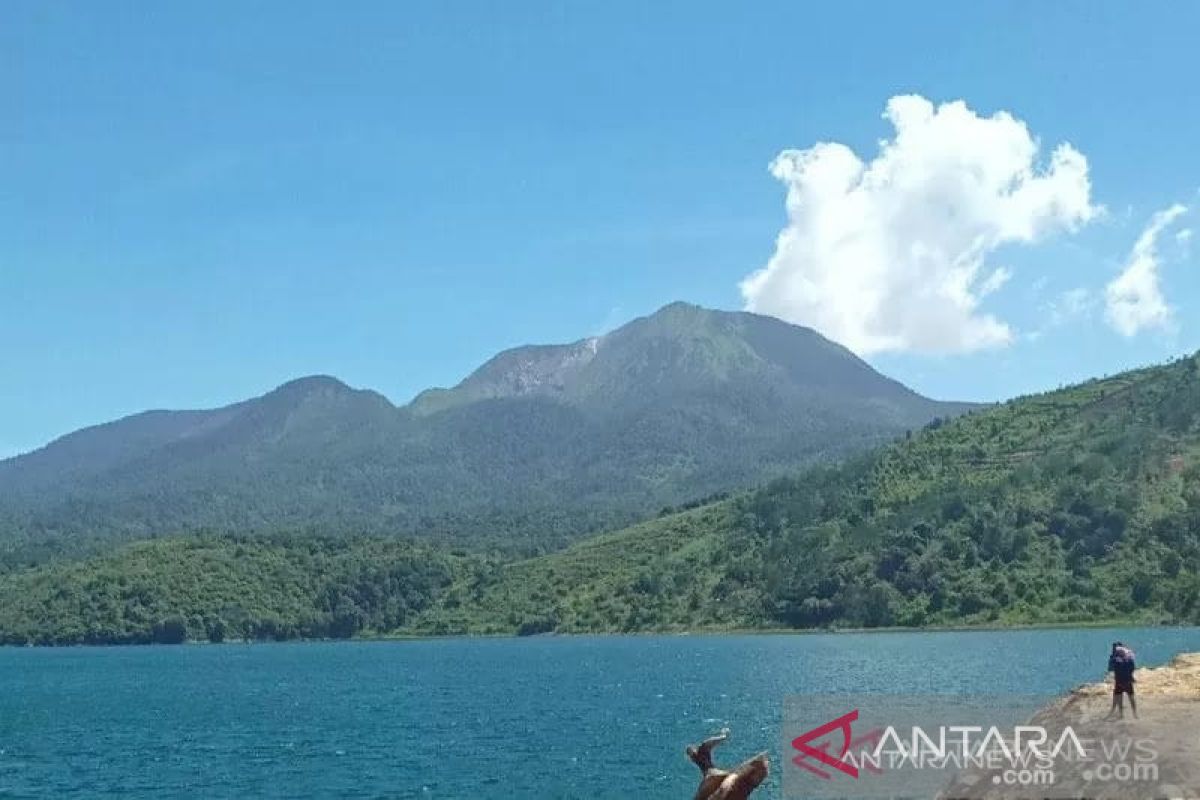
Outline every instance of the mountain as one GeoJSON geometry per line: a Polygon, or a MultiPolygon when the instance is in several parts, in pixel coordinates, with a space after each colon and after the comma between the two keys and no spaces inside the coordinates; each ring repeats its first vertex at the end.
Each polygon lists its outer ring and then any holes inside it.
{"type": "Polygon", "coordinates": [[[547,556],[508,560],[392,539],[310,537],[184,537],[137,543],[83,560],[39,566],[0,576],[0,643],[146,642],[182,639],[334,637],[396,633],[517,633],[1061,623],[1200,623],[1200,358],[1191,358],[997,406],[917,431],[910,436],[839,465],[814,466],[761,488],[588,538],[547,556]]]}
{"type": "Polygon", "coordinates": [[[185,531],[315,531],[341,533],[412,533],[468,541],[486,540],[528,550],[551,546],[579,533],[630,522],[658,508],[768,480],[807,464],[856,452],[971,406],[932,401],[879,374],[852,353],[807,329],[753,314],[712,311],[677,302],[603,336],[564,345],[521,347],[498,354],[454,388],[429,390],[399,409],[378,393],[353,389],[330,377],[302,378],[255,399],[208,411],[152,411],[70,434],[31,454],[0,462],[0,531],[13,554],[75,545],[82,539],[142,538],[185,531]]]}
{"type": "Polygon", "coordinates": [[[427,390],[416,398],[410,408],[419,415],[490,399],[537,398],[555,399],[597,414],[613,414],[660,404],[678,405],[714,393],[732,405],[732,392],[762,396],[774,392],[804,395],[823,402],[848,402],[877,410],[893,419],[924,418],[946,408],[921,397],[897,382],[883,377],[852,353],[811,330],[755,314],[712,311],[684,303],[672,303],[649,317],[637,319],[609,334],[564,345],[522,347],[506,351],[487,362],[455,388],[427,390]]]}
{"type": "Polygon", "coordinates": [[[1200,356],[1141,370],[1038,396],[1022,398],[939,425],[837,467],[816,467],[748,494],[579,542],[564,551],[507,565],[489,583],[477,583],[426,613],[418,629],[443,632],[593,632],[740,627],[862,627],[1115,621],[1200,623],[1200,356]]]}

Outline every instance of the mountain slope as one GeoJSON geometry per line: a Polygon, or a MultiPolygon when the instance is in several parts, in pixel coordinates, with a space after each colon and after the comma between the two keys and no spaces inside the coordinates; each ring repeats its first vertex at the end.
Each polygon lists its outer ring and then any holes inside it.
{"type": "Polygon", "coordinates": [[[848,351],[808,330],[765,317],[674,304],[605,335],[570,345],[525,347],[499,354],[453,389],[424,392],[407,407],[397,408],[375,392],[353,390],[330,377],[302,378],[255,399],[212,411],[150,412],[68,435],[39,451],[0,463],[0,537],[24,559],[35,547],[71,546],[81,538],[135,538],[191,530],[242,532],[290,529],[345,533],[414,533],[465,540],[489,539],[527,550],[554,545],[573,535],[634,520],[662,506],[767,480],[806,464],[850,454],[969,406],[931,401],[880,375],[848,351]]]}
{"type": "Polygon", "coordinates": [[[480,568],[480,562],[399,540],[288,538],[281,540],[214,537],[137,542],[85,561],[45,566],[0,578],[0,644],[125,644],[192,640],[326,638],[343,638],[368,630],[392,630],[404,626],[455,581],[480,568]]]}
{"type": "Polygon", "coordinates": [[[927,429],[848,464],[813,468],[759,490],[583,540],[556,554],[506,562],[393,540],[352,539],[195,537],[139,543],[77,563],[46,565],[0,577],[0,643],[148,642],[189,638],[266,638],[370,636],[380,633],[511,633],[699,630],[703,628],[1009,624],[1020,622],[1200,622],[1200,361],[1190,359],[1012,402],[927,429]]]}
{"type": "Polygon", "coordinates": [[[736,628],[1093,622],[1200,622],[1200,363],[1194,358],[1012,402],[922,430],[910,438],[838,467],[815,467],[762,489],[580,541],[560,553],[508,562],[392,540],[365,539],[196,537],[132,544],[108,555],[0,575],[0,643],[140,642],[180,638],[343,636],[388,633],[490,633],[599,632],[736,628]]]}
{"type": "Polygon", "coordinates": [[[1163,367],[1141,370],[1040,396],[1024,398],[929,429],[876,454],[836,468],[817,468],[736,499],[674,515],[573,545],[565,551],[507,566],[489,585],[474,588],[472,603],[444,605],[427,613],[422,624],[431,629],[481,632],[546,631],[617,631],[741,626],[862,626],[1122,620],[1200,622],[1200,362],[1194,357],[1163,367]]]}
{"type": "Polygon", "coordinates": [[[672,303],[649,317],[639,318],[606,335],[563,345],[521,347],[498,354],[453,389],[432,389],[418,396],[410,407],[416,414],[426,414],[490,398],[553,398],[598,415],[666,402],[674,404],[694,393],[718,390],[755,391],[751,379],[778,391],[802,391],[816,397],[876,404],[878,409],[909,421],[915,411],[922,417],[947,407],[923,398],[895,381],[885,378],[852,353],[811,330],[768,317],[742,312],[717,312],[683,303],[672,303]]]}

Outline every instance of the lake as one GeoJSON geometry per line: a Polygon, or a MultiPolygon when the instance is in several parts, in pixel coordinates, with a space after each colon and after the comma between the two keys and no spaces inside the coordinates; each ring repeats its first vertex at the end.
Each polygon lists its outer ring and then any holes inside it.
{"type": "MultiPolygon", "coordinates": [[[[729,764],[763,748],[776,753],[783,697],[803,692],[1057,693],[1102,676],[1111,640],[1132,642],[1144,666],[1162,663],[1179,651],[1200,651],[1200,630],[1159,628],[752,636],[648,636],[54,649],[0,649],[0,797],[168,798],[196,797],[611,798],[691,798],[698,774],[682,754],[684,746],[727,724],[734,734],[718,761],[729,764]]],[[[761,796],[779,794],[774,782],[761,796]]]]}

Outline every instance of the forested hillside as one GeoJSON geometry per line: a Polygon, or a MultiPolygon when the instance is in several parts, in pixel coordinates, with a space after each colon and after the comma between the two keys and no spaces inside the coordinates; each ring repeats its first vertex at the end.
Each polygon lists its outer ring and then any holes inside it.
{"type": "Polygon", "coordinates": [[[408,544],[367,539],[178,539],[142,544],[80,563],[41,567],[0,578],[0,637],[9,642],[138,641],[161,639],[167,621],[193,638],[210,637],[214,619],[225,635],[269,637],[390,633],[519,633],[671,630],[744,627],[860,627],[1103,621],[1200,622],[1200,363],[1191,358],[997,406],[917,431],[906,439],[841,466],[812,468],[757,491],[665,515],[634,527],[583,541],[559,553],[507,563],[408,544]]]}
{"type": "Polygon", "coordinates": [[[425,617],[471,631],[512,630],[532,619],[543,629],[560,631],[674,629],[704,626],[866,626],[1123,620],[1200,622],[1200,370],[1194,357],[1167,366],[1142,370],[1003,405],[930,428],[874,455],[840,467],[813,469],[746,496],[580,544],[562,553],[513,565],[473,606],[434,610],[425,617]]]}
{"type": "Polygon", "coordinates": [[[95,550],[109,542],[185,532],[411,535],[526,554],[544,552],[589,532],[628,524],[662,507],[721,491],[751,486],[803,467],[869,448],[938,417],[953,416],[969,406],[928,400],[880,374],[849,352],[812,331],[766,317],[674,304],[607,334],[568,345],[515,348],[494,358],[453,389],[425,392],[408,406],[394,407],[384,396],[320,376],[293,381],[261,397],[211,411],[153,411],[71,434],[34,453],[0,462],[0,568],[95,550]]]}
{"type": "Polygon", "coordinates": [[[415,616],[456,583],[470,584],[471,576],[486,570],[485,561],[433,550],[423,545],[392,540],[328,539],[290,536],[282,539],[253,539],[230,537],[190,537],[134,543],[113,553],[80,562],[41,567],[0,578],[0,642],[8,644],[94,644],[176,642],[187,640],[344,638],[372,631],[393,631],[412,625],[415,616]]]}

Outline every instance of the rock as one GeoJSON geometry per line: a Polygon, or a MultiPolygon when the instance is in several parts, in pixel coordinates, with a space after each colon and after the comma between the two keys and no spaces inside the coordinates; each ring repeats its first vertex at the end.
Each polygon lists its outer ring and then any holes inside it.
{"type": "Polygon", "coordinates": [[[961,772],[938,796],[942,798],[1011,798],[1024,796],[1046,798],[1123,798],[1200,798],[1200,744],[1195,733],[1200,713],[1200,653],[1181,654],[1164,667],[1138,670],[1135,677],[1139,716],[1135,720],[1127,707],[1125,719],[1110,719],[1112,680],[1077,687],[1060,700],[1037,712],[1028,723],[1045,727],[1052,742],[1069,726],[1090,750],[1088,760],[1054,759],[1052,785],[1028,786],[1023,793],[1020,787],[996,785],[995,773],[979,769],[961,772]],[[1122,756],[1111,756],[1127,743],[1133,746],[1122,756]]]}

